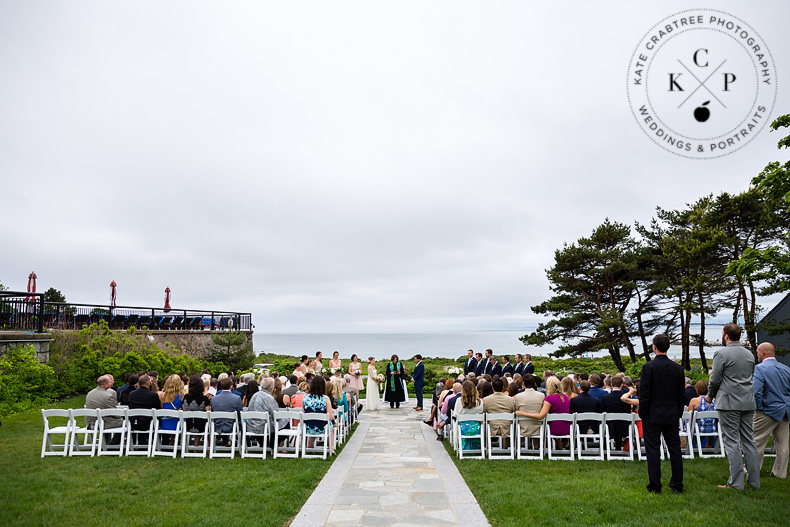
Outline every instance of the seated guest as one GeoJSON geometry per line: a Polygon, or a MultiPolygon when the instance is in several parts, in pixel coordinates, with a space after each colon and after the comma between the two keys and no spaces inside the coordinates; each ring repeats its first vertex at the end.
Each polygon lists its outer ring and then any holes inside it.
{"type": "Polygon", "coordinates": [[[513,381],[508,384],[507,393],[508,397],[515,397],[519,391],[519,386],[517,382],[513,381]]]}
{"type": "MultiPolygon", "coordinates": [[[[166,377],[161,397],[162,409],[173,410],[179,410],[182,408],[183,396],[183,383],[177,374],[166,377]]],[[[176,430],[178,423],[178,418],[162,418],[160,422],[160,428],[164,430],[176,430]]]]}
{"type": "MultiPolygon", "coordinates": [[[[274,446],[273,442],[275,431],[288,427],[288,419],[278,419],[275,423],[274,414],[281,409],[272,393],[275,387],[275,379],[268,377],[263,379],[261,389],[252,396],[249,403],[248,411],[268,413],[269,435],[270,443],[274,446]]],[[[257,435],[261,435],[264,433],[266,424],[263,420],[255,419],[248,420],[248,430],[257,435]]]]}
{"type": "Polygon", "coordinates": [[[436,411],[433,415],[436,421],[425,424],[433,425],[436,430],[438,424],[443,423],[446,418],[446,413],[442,413],[442,409],[444,406],[444,402],[447,396],[453,394],[453,387],[454,383],[453,379],[450,378],[445,380],[444,389],[440,393],[437,402],[436,411]]]}
{"type": "Polygon", "coordinates": [[[127,373],[123,375],[123,382],[125,383],[116,390],[117,403],[120,403],[121,399],[121,394],[125,391],[129,389],[129,385],[128,381],[130,376],[135,375],[132,373],[127,373]]]}
{"type": "Polygon", "coordinates": [[[589,395],[596,398],[600,403],[603,396],[609,393],[603,389],[603,380],[599,374],[593,373],[589,378],[590,386],[589,395]]]}
{"type": "MultiPolygon", "coordinates": [[[[307,414],[314,413],[324,413],[328,415],[330,422],[334,419],[334,413],[332,409],[332,404],[329,398],[326,394],[326,383],[323,377],[319,375],[314,377],[309,389],[309,393],[304,397],[302,402],[305,415],[304,425],[306,433],[313,436],[319,435],[323,433],[326,426],[331,426],[330,424],[320,421],[310,420],[307,414]]],[[[307,437],[307,448],[313,448],[315,441],[315,437],[307,437]]],[[[334,445],[333,436],[330,436],[331,453],[334,454],[334,445]]]]}
{"type": "MultiPolygon", "coordinates": [[[[706,397],[708,390],[708,382],[704,380],[699,380],[694,387],[699,397],[690,400],[688,407],[689,412],[695,411],[699,412],[704,411],[715,411],[715,400],[709,403],[707,402],[706,397]]],[[[703,418],[696,421],[701,433],[712,433],[717,431],[716,418],[703,418]]],[[[714,448],[716,437],[708,436],[703,439],[702,448],[714,448]]]]}
{"type": "Polygon", "coordinates": [[[461,397],[462,387],[462,383],[456,381],[453,385],[452,393],[445,397],[440,414],[445,416],[443,421],[438,426],[438,431],[440,434],[437,439],[437,440],[441,441],[443,436],[443,428],[452,422],[452,415],[457,399],[461,397]]]}
{"type": "MultiPolygon", "coordinates": [[[[462,386],[461,396],[457,398],[454,407],[454,411],[456,415],[472,414],[479,414],[483,413],[483,403],[480,399],[473,381],[465,380],[462,386]]],[[[480,449],[481,445],[480,439],[463,439],[463,436],[476,435],[480,434],[481,423],[477,421],[464,421],[459,423],[459,429],[462,439],[461,448],[467,450],[471,449],[474,450],[480,449]]]]}
{"type": "MultiPolygon", "coordinates": [[[[516,395],[515,400],[516,416],[532,413],[536,414],[540,412],[542,408],[545,395],[537,391],[536,375],[526,374],[523,378],[524,391],[516,395]]],[[[528,437],[541,435],[540,434],[542,424],[540,420],[520,420],[519,424],[521,436],[528,437]]]]}
{"type": "Polygon", "coordinates": [[[242,404],[243,408],[247,408],[249,406],[249,402],[253,395],[259,391],[259,387],[258,382],[254,380],[251,380],[246,383],[244,392],[244,396],[242,398],[242,404]]]}
{"type": "MultiPolygon", "coordinates": [[[[111,387],[109,376],[103,375],[97,379],[97,387],[90,391],[86,397],[85,408],[90,409],[107,409],[116,408],[117,398],[111,387]]],[[[103,419],[105,428],[117,428],[122,426],[124,421],[123,417],[104,417],[103,419]]],[[[87,428],[93,429],[97,419],[93,417],[86,417],[85,421],[87,428]]],[[[120,443],[120,434],[114,434],[107,443],[112,444],[116,444],[120,443]]]]}
{"type": "Polygon", "coordinates": [[[686,376],[684,380],[685,381],[684,394],[684,402],[686,407],[688,407],[692,399],[697,398],[699,394],[695,388],[692,384],[690,379],[686,376]]]}
{"type": "Polygon", "coordinates": [[[288,386],[283,388],[282,393],[290,398],[292,396],[298,391],[298,379],[296,375],[289,375],[288,378],[288,386]]]}
{"type": "MultiPolygon", "coordinates": [[[[581,392],[578,396],[571,399],[569,409],[570,413],[600,413],[600,402],[590,394],[591,384],[589,380],[582,380],[580,383],[581,392]]],[[[579,421],[579,429],[582,434],[591,433],[598,433],[598,422],[594,421],[579,421]]]]}
{"type": "MultiPolygon", "coordinates": [[[[154,383],[148,375],[144,375],[139,378],[138,383],[139,387],[130,393],[128,403],[130,409],[161,409],[161,402],[157,393],[150,390],[154,383]]],[[[152,418],[150,417],[138,416],[131,419],[131,426],[132,430],[145,430],[149,428],[152,418]]]]}
{"type": "MultiPolygon", "coordinates": [[[[504,384],[501,378],[497,378],[492,381],[493,394],[489,395],[483,399],[483,409],[486,414],[505,413],[511,413],[515,412],[515,403],[513,398],[504,392],[504,384]]],[[[504,447],[509,447],[510,436],[512,420],[494,420],[488,422],[492,438],[495,436],[505,438],[504,447]]]]}
{"type": "Polygon", "coordinates": [[[283,394],[283,384],[279,378],[274,378],[274,387],[272,393],[274,397],[278,404],[279,408],[288,408],[290,405],[290,396],[283,394]]]}
{"type": "Polygon", "coordinates": [[[247,384],[251,381],[255,380],[255,374],[249,372],[242,375],[240,379],[240,383],[237,383],[236,389],[241,395],[243,401],[244,399],[247,384]]]}
{"type": "Polygon", "coordinates": [[[574,377],[569,375],[561,380],[561,391],[571,399],[577,397],[578,393],[578,388],[575,382],[574,377]]]}
{"type": "Polygon", "coordinates": [[[128,406],[128,399],[130,394],[138,388],[139,380],[139,376],[136,374],[129,374],[127,381],[128,387],[120,396],[120,404],[128,406]]]}
{"type": "MultiPolygon", "coordinates": [[[[194,375],[189,381],[187,394],[184,398],[182,407],[183,411],[210,411],[210,401],[208,397],[204,392],[205,385],[201,377],[194,375]]],[[[201,433],[205,431],[206,421],[201,419],[189,418],[184,420],[187,431],[201,433]]],[[[194,445],[197,446],[198,438],[193,437],[194,445]]]]}
{"type": "Polygon", "coordinates": [[[231,446],[231,439],[227,436],[232,432],[234,421],[240,420],[240,415],[243,409],[240,397],[231,391],[232,385],[232,379],[226,375],[218,384],[218,388],[217,395],[211,398],[211,405],[212,411],[227,412],[237,412],[236,419],[216,419],[215,424],[215,431],[217,434],[217,441],[224,441],[226,446],[231,446]]]}
{"type": "MultiPolygon", "coordinates": [[[[611,376],[612,392],[602,398],[601,408],[602,412],[613,413],[631,413],[631,405],[622,401],[621,399],[623,395],[628,393],[628,390],[622,390],[623,381],[623,377],[618,375],[611,376]]],[[[614,439],[616,449],[620,450],[624,442],[624,439],[628,437],[630,427],[629,423],[621,421],[615,421],[607,424],[610,434],[614,439]]]]}
{"type": "MultiPolygon", "coordinates": [[[[568,415],[570,406],[570,397],[562,392],[561,388],[561,384],[558,378],[554,376],[550,376],[546,381],[546,389],[548,393],[544,400],[542,408],[539,413],[527,412],[523,412],[516,414],[535,419],[543,419],[549,413],[555,414],[559,413],[568,415]]],[[[564,421],[554,421],[549,424],[549,428],[552,435],[569,435],[571,423],[564,421]]],[[[567,440],[561,440],[562,447],[570,446],[567,440]]]]}

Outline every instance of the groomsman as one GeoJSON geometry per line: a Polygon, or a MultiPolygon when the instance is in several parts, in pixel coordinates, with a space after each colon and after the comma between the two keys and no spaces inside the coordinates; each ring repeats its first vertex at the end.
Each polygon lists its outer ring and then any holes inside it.
{"type": "Polygon", "coordinates": [[[484,370],[484,374],[491,375],[493,377],[497,375],[502,376],[502,366],[498,363],[496,358],[492,355],[489,359],[486,365],[484,370]]]}
{"type": "Polygon", "coordinates": [[[525,361],[525,365],[524,374],[534,374],[535,369],[533,364],[531,362],[531,355],[529,354],[525,354],[524,357],[525,361]]]}
{"type": "Polygon", "coordinates": [[[474,357],[473,350],[469,349],[468,352],[468,356],[465,362],[464,367],[464,374],[465,376],[470,373],[474,373],[477,365],[477,361],[474,357]]]}
{"type": "Polygon", "coordinates": [[[502,370],[501,375],[503,376],[509,373],[513,376],[514,370],[513,366],[510,362],[510,358],[508,354],[503,356],[504,363],[502,366],[502,370]]]}
{"type": "Polygon", "coordinates": [[[474,372],[476,377],[480,377],[483,374],[487,361],[483,359],[483,355],[479,352],[475,353],[476,359],[476,364],[474,372]]]}
{"type": "Polygon", "coordinates": [[[522,355],[520,354],[516,354],[515,356],[514,377],[516,373],[517,374],[521,375],[523,377],[524,373],[525,365],[522,361],[522,355]]]}
{"type": "Polygon", "coordinates": [[[424,365],[422,362],[422,356],[418,353],[415,357],[416,364],[412,376],[412,380],[414,383],[414,388],[417,401],[417,406],[413,408],[419,411],[423,410],[423,398],[424,374],[424,365]]]}

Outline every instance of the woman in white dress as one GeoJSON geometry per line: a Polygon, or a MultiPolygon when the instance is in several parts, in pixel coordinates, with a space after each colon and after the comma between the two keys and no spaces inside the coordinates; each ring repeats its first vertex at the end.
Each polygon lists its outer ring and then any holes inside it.
{"type": "Polygon", "coordinates": [[[365,409],[369,411],[377,411],[379,407],[379,385],[377,377],[377,372],[375,366],[375,360],[373,357],[369,357],[368,364],[368,374],[366,396],[366,404],[365,409]]]}

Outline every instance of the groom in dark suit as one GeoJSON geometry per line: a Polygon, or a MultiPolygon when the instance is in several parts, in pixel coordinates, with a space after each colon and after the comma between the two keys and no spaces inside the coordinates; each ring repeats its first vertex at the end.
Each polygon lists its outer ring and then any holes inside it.
{"type": "Polygon", "coordinates": [[[424,383],[424,365],[422,362],[422,356],[418,353],[415,357],[416,363],[412,376],[412,380],[414,383],[415,394],[417,399],[417,406],[413,408],[419,411],[423,409],[423,392],[422,394],[424,383]]]}
{"type": "Polygon", "coordinates": [[[678,493],[683,491],[683,471],[682,454],[678,429],[679,420],[683,414],[684,402],[684,372],[681,366],[668,358],[666,354],[671,344],[666,334],[659,334],[653,338],[653,350],[656,356],[642,367],[639,396],[640,400],[639,413],[642,420],[646,450],[649,482],[646,489],[652,493],[660,493],[662,488],[661,479],[660,454],[662,435],[668,447],[672,474],[669,488],[678,493]]]}

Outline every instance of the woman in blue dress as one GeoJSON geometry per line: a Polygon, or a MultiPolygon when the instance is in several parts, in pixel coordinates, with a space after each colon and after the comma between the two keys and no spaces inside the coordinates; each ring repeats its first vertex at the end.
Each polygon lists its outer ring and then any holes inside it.
{"type": "MultiPolygon", "coordinates": [[[[309,420],[307,415],[304,416],[304,424],[307,435],[307,448],[313,448],[315,441],[315,436],[320,435],[324,432],[325,426],[330,426],[331,431],[331,422],[334,418],[334,414],[331,402],[326,394],[326,383],[323,377],[319,375],[313,378],[311,382],[308,394],[304,396],[302,403],[304,414],[315,413],[323,413],[328,415],[329,423],[323,421],[309,420]]],[[[334,454],[334,442],[330,432],[330,445],[331,453],[334,454]]]]}
{"type": "MultiPolygon", "coordinates": [[[[706,397],[708,390],[708,382],[704,380],[700,380],[694,386],[699,396],[693,399],[689,402],[688,411],[690,412],[715,411],[715,400],[710,403],[707,402],[706,397]]],[[[716,418],[703,418],[696,420],[700,433],[714,433],[717,431],[716,418]]],[[[702,448],[714,448],[716,439],[714,436],[703,437],[702,448]]]]}
{"type": "MultiPolygon", "coordinates": [[[[184,388],[183,380],[177,375],[172,375],[166,378],[163,389],[161,393],[162,409],[169,410],[179,410],[182,408],[184,388]]],[[[176,430],[178,422],[178,418],[161,418],[159,429],[164,430],[176,430]]],[[[171,435],[170,440],[171,445],[175,437],[171,435]]]]}

